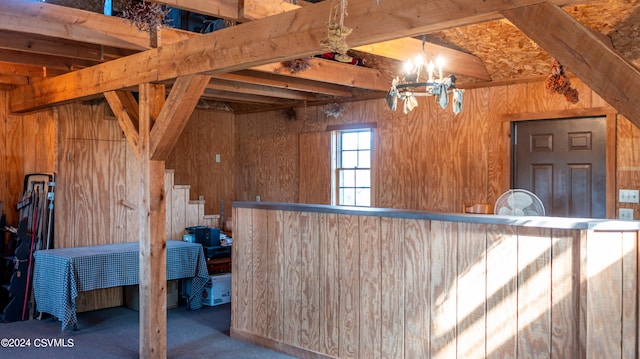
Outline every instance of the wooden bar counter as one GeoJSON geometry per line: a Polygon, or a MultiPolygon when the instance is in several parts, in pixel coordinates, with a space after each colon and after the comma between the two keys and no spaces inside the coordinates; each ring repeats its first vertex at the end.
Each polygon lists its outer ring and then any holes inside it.
{"type": "Polygon", "coordinates": [[[264,202],[235,202],[233,212],[234,228],[231,336],[302,358],[638,358],[638,234],[640,222],[544,217],[520,217],[435,213],[401,210],[264,202]]]}

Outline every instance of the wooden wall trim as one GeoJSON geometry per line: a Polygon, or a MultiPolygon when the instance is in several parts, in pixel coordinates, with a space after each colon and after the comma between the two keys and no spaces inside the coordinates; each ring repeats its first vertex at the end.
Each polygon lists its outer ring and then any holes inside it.
{"type": "Polygon", "coordinates": [[[231,328],[230,333],[230,337],[237,339],[259,346],[271,349],[297,358],[310,359],[333,359],[338,358],[335,356],[327,355],[309,350],[304,349],[290,345],[281,341],[266,338],[247,331],[231,328]]]}
{"type": "Polygon", "coordinates": [[[374,122],[368,122],[366,123],[343,124],[341,124],[327,125],[326,130],[327,131],[341,131],[355,129],[362,129],[369,128],[374,129],[378,127],[378,124],[374,122]]]}
{"type": "Polygon", "coordinates": [[[617,172],[617,150],[618,145],[617,140],[617,115],[613,114],[607,114],[606,117],[606,168],[606,217],[612,219],[617,218],[616,208],[617,198],[616,194],[617,172]]]}
{"type": "Polygon", "coordinates": [[[567,109],[554,111],[540,112],[518,113],[508,113],[501,115],[501,120],[506,122],[527,121],[532,120],[555,119],[579,117],[585,117],[604,116],[617,113],[615,109],[611,107],[595,107],[591,108],[567,109]]]}
{"type": "Polygon", "coordinates": [[[526,227],[561,229],[616,230],[621,231],[640,231],[640,221],[624,221],[597,219],[556,217],[512,216],[473,214],[433,212],[384,208],[337,206],[318,204],[271,202],[237,201],[233,203],[234,211],[240,209],[273,210],[319,213],[328,213],[342,215],[366,216],[423,220],[428,220],[495,225],[502,225],[526,227]]]}

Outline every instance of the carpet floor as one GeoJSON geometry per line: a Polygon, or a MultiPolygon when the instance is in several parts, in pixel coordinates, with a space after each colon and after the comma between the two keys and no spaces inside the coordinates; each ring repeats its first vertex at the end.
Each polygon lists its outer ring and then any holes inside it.
{"type": "MultiPolygon", "coordinates": [[[[137,358],[139,349],[139,313],[126,307],[117,307],[87,312],[78,314],[78,331],[68,328],[63,332],[59,321],[48,319],[8,323],[0,323],[0,358],[133,358],[137,358]],[[25,344],[25,348],[8,347],[8,344],[25,344]],[[8,343],[5,339],[11,339],[8,343]]],[[[183,305],[167,312],[167,358],[214,358],[218,359],[245,358],[276,359],[293,357],[231,338],[229,334],[231,312],[230,303],[213,307],[205,307],[191,312],[183,305]]]]}

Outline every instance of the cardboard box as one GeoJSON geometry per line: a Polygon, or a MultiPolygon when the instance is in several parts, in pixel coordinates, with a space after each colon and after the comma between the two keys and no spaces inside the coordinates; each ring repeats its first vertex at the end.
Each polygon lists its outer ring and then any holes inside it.
{"type": "Polygon", "coordinates": [[[225,273],[227,274],[211,275],[208,283],[206,284],[202,294],[202,301],[203,305],[212,306],[228,303],[231,301],[231,273],[225,273]]]}
{"type": "MultiPolygon", "coordinates": [[[[130,286],[125,286],[125,303],[128,308],[134,310],[139,311],[139,285],[132,285],[130,286]]],[[[167,281],[166,289],[167,295],[167,310],[172,309],[178,307],[178,280],[167,281]]]]}

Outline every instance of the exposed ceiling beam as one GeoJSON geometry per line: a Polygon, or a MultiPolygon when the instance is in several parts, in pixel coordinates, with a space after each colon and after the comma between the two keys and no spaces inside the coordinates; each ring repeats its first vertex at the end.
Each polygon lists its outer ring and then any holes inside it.
{"type": "Polygon", "coordinates": [[[160,4],[201,14],[209,15],[220,18],[231,19],[240,19],[239,9],[240,5],[238,0],[178,0],[147,0],[150,2],[158,3],[160,4]]]}
{"type": "Polygon", "coordinates": [[[274,88],[279,88],[307,92],[336,97],[352,97],[354,94],[343,86],[314,81],[301,78],[294,78],[283,76],[278,74],[261,72],[252,70],[242,70],[237,72],[220,74],[213,76],[216,78],[225,79],[236,82],[260,84],[274,88]]]}
{"type": "Polygon", "coordinates": [[[105,16],[104,15],[72,8],[39,2],[7,0],[0,0],[0,30],[5,30],[47,36],[120,48],[135,50],[144,50],[149,48],[149,37],[147,33],[131,30],[136,28],[129,25],[121,18],[105,16]]]}
{"type": "Polygon", "coordinates": [[[423,47],[426,55],[435,56],[441,56],[446,61],[444,70],[453,74],[469,76],[486,81],[490,81],[491,79],[485,67],[480,59],[473,55],[413,38],[405,38],[357,47],[353,49],[360,51],[401,61],[406,61],[419,54],[423,54],[423,47]]]}
{"type": "Polygon", "coordinates": [[[267,104],[291,107],[299,104],[299,100],[294,100],[262,95],[243,93],[234,93],[227,91],[220,90],[204,89],[203,98],[230,102],[250,104],[267,104]]]}
{"type": "Polygon", "coordinates": [[[309,61],[311,66],[303,71],[294,73],[281,63],[273,63],[252,67],[251,70],[277,74],[284,76],[297,77],[352,87],[363,88],[376,91],[388,91],[390,84],[384,77],[379,70],[351,65],[324,59],[314,58],[309,61]]]}
{"type": "Polygon", "coordinates": [[[192,75],[182,76],[176,79],[164,104],[157,117],[150,134],[150,154],[152,160],[166,160],[187,123],[210,78],[208,75],[192,75]]]}
{"type": "Polygon", "coordinates": [[[18,63],[27,65],[45,67],[53,69],[68,71],[92,66],[98,64],[94,61],[91,61],[68,57],[63,57],[52,55],[44,55],[21,51],[8,50],[0,48],[0,61],[18,63]]]}
{"type": "Polygon", "coordinates": [[[297,9],[299,6],[280,0],[244,0],[244,4],[241,5],[240,14],[240,20],[255,20],[279,14],[285,12],[297,9]]]}
{"type": "Polygon", "coordinates": [[[301,92],[288,89],[275,88],[261,85],[237,82],[217,78],[211,80],[205,91],[223,91],[231,93],[241,93],[264,96],[304,101],[316,101],[318,97],[310,93],[301,92]]]}
{"type": "Polygon", "coordinates": [[[3,90],[10,90],[16,86],[31,84],[34,79],[44,78],[47,74],[44,67],[40,66],[35,66],[5,62],[0,61],[0,87],[3,90]]]}
{"type": "Polygon", "coordinates": [[[601,97],[640,128],[640,109],[637,98],[637,93],[640,88],[640,72],[637,68],[604,42],[594,32],[577,21],[559,7],[548,3],[542,3],[520,8],[516,8],[503,11],[504,16],[552,56],[565,66],[601,97]]]}
{"type": "MultiPolygon", "coordinates": [[[[36,85],[22,86],[10,91],[10,111],[17,112],[33,110],[57,103],[149,82],[160,81],[187,75],[207,72],[211,74],[230,72],[279,61],[314,55],[324,49],[319,42],[327,36],[326,17],[317,14],[329,14],[333,3],[325,1],[296,10],[227,28],[190,39],[149,50],[88,68],[41,81],[36,85]]],[[[359,46],[491,20],[500,17],[499,11],[512,9],[522,6],[542,3],[542,0],[523,0],[515,2],[508,0],[487,0],[480,2],[473,0],[464,0],[464,6],[457,0],[426,1],[422,0],[405,0],[400,7],[396,2],[384,1],[378,3],[368,0],[350,0],[349,13],[344,25],[353,29],[347,40],[351,46],[359,46]],[[423,13],[430,16],[416,16],[423,13]]],[[[565,4],[571,0],[552,0],[558,4],[565,4]]]]}
{"type": "Polygon", "coordinates": [[[8,75],[0,73],[0,87],[3,90],[9,90],[14,86],[23,85],[27,85],[29,82],[29,76],[13,75],[8,75]]]}
{"type": "MultiPolygon", "coordinates": [[[[485,67],[479,58],[471,54],[445,47],[411,38],[403,38],[352,48],[355,50],[402,61],[406,61],[410,58],[418,54],[422,53],[423,49],[429,54],[436,55],[440,55],[447,59],[447,65],[446,70],[452,73],[469,76],[486,81],[490,81],[491,79],[485,67]]],[[[286,11],[297,9],[299,6],[277,0],[253,0],[249,2],[245,1],[245,9],[251,9],[251,3],[260,3],[260,8],[265,10],[253,13],[251,19],[254,20],[286,11]]],[[[307,2],[306,6],[311,5],[307,2]]]]}
{"type": "MultiPolygon", "coordinates": [[[[349,92],[345,94],[345,90],[331,89],[325,84],[331,84],[350,87],[357,87],[370,90],[387,91],[389,87],[389,82],[384,79],[382,73],[378,70],[356,66],[349,65],[334,61],[315,58],[311,58],[309,68],[301,72],[293,73],[280,63],[274,63],[262,66],[251,68],[253,74],[260,73],[270,73],[286,77],[311,80],[315,86],[310,82],[303,86],[307,87],[309,92],[314,92],[323,93],[327,90],[331,91],[326,95],[353,97],[352,93],[349,92]]],[[[203,35],[195,33],[180,31],[175,32],[170,29],[163,29],[160,36],[164,36],[163,45],[167,45],[178,41],[182,41],[203,35]]],[[[214,71],[211,76],[220,78],[221,74],[216,74],[214,71]]],[[[233,73],[223,74],[229,78],[233,73]]],[[[250,82],[256,82],[256,78],[250,82]]],[[[298,90],[306,91],[303,88],[298,90]]]]}
{"type": "Polygon", "coordinates": [[[96,44],[92,44],[32,34],[27,34],[11,31],[0,31],[0,49],[15,50],[36,54],[50,55],[63,57],[74,58],[97,62],[102,62],[130,55],[138,51],[120,49],[96,44]]]}
{"type": "Polygon", "coordinates": [[[140,158],[139,135],[138,129],[139,115],[139,106],[132,94],[128,91],[111,91],[103,93],[112,111],[116,117],[121,128],[125,135],[125,137],[130,144],[133,151],[137,158],[140,158]]]}

